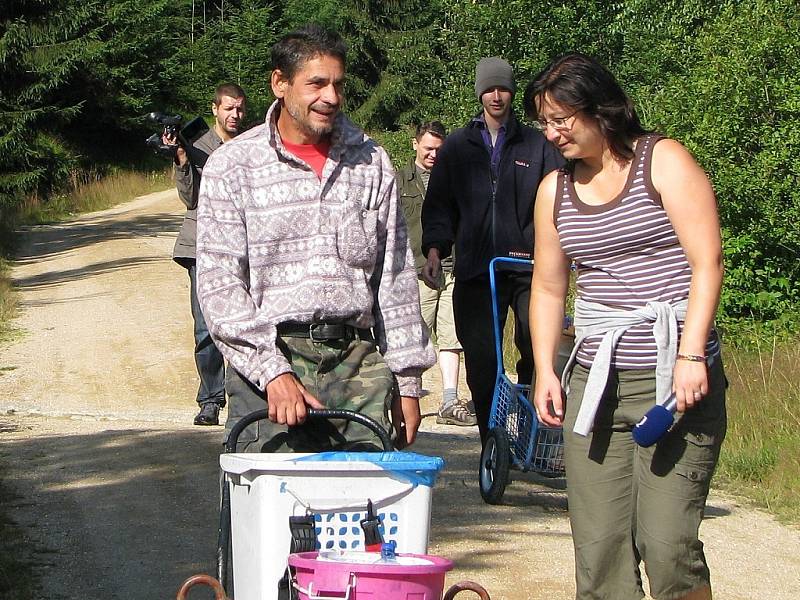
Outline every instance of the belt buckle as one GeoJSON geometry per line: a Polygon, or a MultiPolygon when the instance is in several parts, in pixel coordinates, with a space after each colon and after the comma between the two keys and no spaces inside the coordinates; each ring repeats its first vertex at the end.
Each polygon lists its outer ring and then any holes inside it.
{"type": "Polygon", "coordinates": [[[321,324],[317,323],[309,323],[309,339],[314,343],[321,343],[325,342],[329,340],[327,337],[315,338],[314,333],[316,329],[320,327],[321,324]]]}

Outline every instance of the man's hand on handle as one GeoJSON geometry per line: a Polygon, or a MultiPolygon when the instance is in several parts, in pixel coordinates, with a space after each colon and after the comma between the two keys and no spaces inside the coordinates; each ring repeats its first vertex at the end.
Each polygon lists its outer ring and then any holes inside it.
{"type": "Polygon", "coordinates": [[[292,426],[304,423],[307,417],[307,408],[320,409],[326,408],[318,399],[308,392],[293,373],[283,373],[268,383],[266,391],[266,398],[268,406],[268,416],[271,421],[279,424],[292,426]]]}
{"type": "MultiPolygon", "coordinates": [[[[307,420],[308,408],[319,409],[327,408],[318,399],[308,392],[293,373],[283,373],[267,384],[266,396],[268,407],[268,416],[271,421],[279,424],[291,426],[302,424],[307,420]]],[[[418,398],[402,396],[394,400],[391,407],[392,421],[397,432],[397,438],[395,444],[398,449],[404,448],[414,443],[421,420],[421,416],[418,398]]]]}

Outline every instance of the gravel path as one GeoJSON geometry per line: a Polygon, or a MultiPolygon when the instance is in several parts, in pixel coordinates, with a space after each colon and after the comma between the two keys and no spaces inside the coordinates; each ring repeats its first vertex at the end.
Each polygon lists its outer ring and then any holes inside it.
{"type": "MultiPolygon", "coordinates": [[[[18,495],[13,507],[14,518],[25,525],[45,587],[42,599],[171,599],[183,580],[196,572],[212,572],[217,522],[217,483],[221,428],[192,428],[195,383],[188,302],[188,277],[169,257],[182,209],[173,191],[143,197],[110,210],[86,215],[65,224],[30,228],[13,274],[21,293],[21,312],[17,325],[25,334],[0,351],[0,458],[11,470],[10,484],[18,495]]],[[[573,596],[573,562],[563,483],[519,474],[508,489],[502,506],[485,506],[478,493],[476,472],[478,445],[477,430],[439,426],[426,417],[416,451],[444,456],[447,464],[434,493],[430,552],[454,559],[457,568],[446,580],[472,579],[486,586],[493,600],[567,600],[573,596]]],[[[712,494],[702,530],[718,598],[792,600],[800,597],[800,533],[726,495],[712,494]]],[[[433,371],[424,380],[430,392],[423,400],[423,412],[434,412],[440,386],[433,371]]]]}

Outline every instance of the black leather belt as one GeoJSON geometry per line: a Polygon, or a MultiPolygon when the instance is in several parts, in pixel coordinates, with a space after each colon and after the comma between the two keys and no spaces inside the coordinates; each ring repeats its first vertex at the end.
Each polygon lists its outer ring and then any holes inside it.
{"type": "Polygon", "coordinates": [[[368,341],[373,341],[371,330],[358,328],[342,323],[313,323],[309,324],[290,322],[277,324],[277,334],[282,337],[290,337],[310,339],[315,342],[346,341],[357,339],[368,341]]]}

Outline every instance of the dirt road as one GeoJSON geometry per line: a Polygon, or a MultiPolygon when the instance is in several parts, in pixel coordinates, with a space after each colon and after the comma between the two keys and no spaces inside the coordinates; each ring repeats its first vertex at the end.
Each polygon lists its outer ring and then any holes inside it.
{"type": "MultiPolygon", "coordinates": [[[[18,494],[12,511],[27,530],[44,583],[42,598],[117,600],[172,599],[182,580],[196,572],[212,572],[217,520],[217,470],[221,429],[191,427],[195,386],[186,273],[168,259],[182,210],[174,192],[163,192],[57,226],[34,227],[28,232],[13,274],[21,293],[21,314],[16,325],[25,333],[14,343],[0,349],[0,459],[11,468],[11,484],[18,494]]],[[[480,500],[475,471],[478,446],[476,431],[437,426],[427,418],[415,451],[443,456],[448,463],[434,493],[431,551],[455,560],[457,570],[448,576],[448,584],[467,577],[485,585],[494,600],[566,600],[574,594],[572,553],[564,491],[521,474],[508,489],[503,506],[489,507],[480,500]]],[[[717,598],[791,600],[800,597],[800,532],[781,526],[765,513],[747,508],[731,497],[713,494],[702,530],[712,570],[717,598]]],[[[435,372],[426,376],[425,410],[432,411],[438,399],[435,372]]]]}

